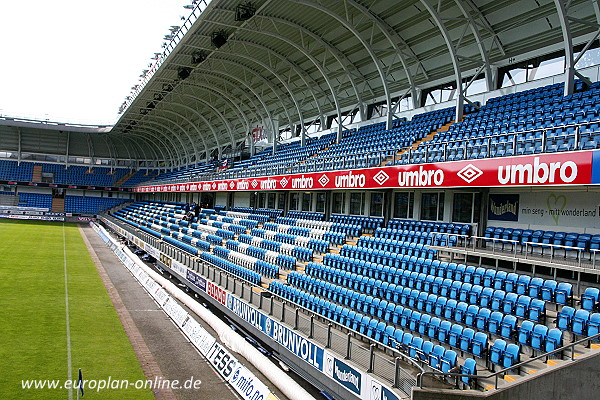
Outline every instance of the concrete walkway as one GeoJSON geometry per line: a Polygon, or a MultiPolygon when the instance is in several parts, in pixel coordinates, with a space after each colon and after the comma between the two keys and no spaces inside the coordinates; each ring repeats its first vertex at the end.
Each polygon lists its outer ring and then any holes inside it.
{"type": "MultiPolygon", "coordinates": [[[[147,379],[160,378],[184,382],[190,378],[202,380],[199,390],[188,389],[162,390],[155,391],[155,399],[160,400],[189,400],[208,399],[231,400],[239,398],[223,380],[206,360],[184,336],[164,312],[129,272],[115,255],[89,226],[82,226],[80,230],[83,238],[103,280],[110,296],[139,359],[147,379]]],[[[217,335],[204,324],[203,325],[213,336],[217,335]]],[[[268,382],[262,381],[271,387],[268,382]]]]}

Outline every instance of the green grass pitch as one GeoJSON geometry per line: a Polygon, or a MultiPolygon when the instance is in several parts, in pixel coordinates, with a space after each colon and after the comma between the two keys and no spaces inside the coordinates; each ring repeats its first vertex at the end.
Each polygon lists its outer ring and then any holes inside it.
{"type": "MultiPolygon", "coordinates": [[[[66,263],[68,282],[72,362],[72,378],[77,379],[78,368],[82,369],[84,380],[109,378],[134,382],[145,379],[139,363],[83,241],[75,224],[29,222],[0,220],[0,399],[68,399],[67,389],[22,389],[22,379],[58,380],[62,383],[68,377],[64,264],[66,255],[66,263]]],[[[86,389],[83,399],[154,399],[150,389],[86,389]]],[[[77,396],[73,390],[73,400],[77,396]]]]}

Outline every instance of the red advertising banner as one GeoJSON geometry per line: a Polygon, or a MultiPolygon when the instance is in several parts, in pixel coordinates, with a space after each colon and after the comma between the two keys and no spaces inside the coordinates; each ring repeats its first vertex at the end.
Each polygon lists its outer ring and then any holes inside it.
{"type": "Polygon", "coordinates": [[[227,292],[223,289],[209,281],[207,281],[206,284],[206,290],[207,294],[216,300],[223,305],[227,305],[227,292]]]}
{"type": "Polygon", "coordinates": [[[372,168],[259,177],[165,185],[150,186],[134,188],[135,192],[236,191],[288,190],[411,188],[429,188],[523,186],[558,185],[580,185],[592,183],[592,167],[593,151],[570,152],[449,162],[372,168]]]}

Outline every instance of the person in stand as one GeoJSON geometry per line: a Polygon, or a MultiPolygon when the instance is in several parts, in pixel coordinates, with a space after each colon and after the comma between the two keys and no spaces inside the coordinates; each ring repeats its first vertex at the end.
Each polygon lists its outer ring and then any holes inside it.
{"type": "Polygon", "coordinates": [[[184,208],[185,214],[186,216],[190,211],[190,204],[188,203],[186,203],[184,208]]]}
{"type": "Polygon", "coordinates": [[[200,205],[198,204],[196,204],[194,208],[194,215],[196,219],[197,222],[199,219],[200,209],[200,205]]]}

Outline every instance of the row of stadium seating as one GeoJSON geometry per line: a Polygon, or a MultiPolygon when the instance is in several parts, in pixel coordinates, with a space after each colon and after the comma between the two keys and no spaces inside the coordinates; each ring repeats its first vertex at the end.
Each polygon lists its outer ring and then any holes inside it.
{"type": "Polygon", "coordinates": [[[378,228],[374,233],[374,238],[384,240],[390,240],[429,245],[444,246],[453,246],[457,244],[459,238],[456,236],[438,232],[423,232],[411,230],[401,230],[386,228],[378,228]]]}
{"type": "Polygon", "coordinates": [[[344,233],[334,232],[318,229],[307,228],[269,222],[268,222],[261,227],[265,230],[268,230],[300,236],[310,237],[315,239],[324,240],[334,244],[344,244],[346,241],[346,236],[344,233]]]}
{"type": "Polygon", "coordinates": [[[233,240],[228,240],[225,247],[230,250],[249,255],[258,259],[266,261],[274,265],[287,269],[296,269],[297,258],[295,257],[277,252],[250,245],[246,243],[240,242],[233,240]]]}
{"type": "Polygon", "coordinates": [[[230,217],[221,215],[216,215],[214,214],[209,216],[210,220],[216,221],[233,224],[240,225],[250,229],[258,227],[258,221],[250,219],[246,219],[234,217],[230,217]]]}
{"type": "Polygon", "coordinates": [[[336,214],[332,214],[329,220],[332,222],[342,223],[350,225],[357,225],[364,229],[376,229],[379,227],[383,226],[384,221],[383,217],[376,217],[356,216],[336,214]]]}
{"type": "MultiPolygon", "coordinates": [[[[266,216],[273,219],[278,217],[282,215],[283,210],[269,209],[260,209],[262,208],[255,209],[248,207],[233,207],[230,212],[238,212],[256,215],[266,216]]],[[[267,222],[266,220],[261,222],[267,222]]]]}
{"type": "MultiPolygon", "coordinates": [[[[292,166],[292,172],[310,172],[318,170],[326,170],[364,168],[379,166],[387,158],[397,153],[399,149],[408,147],[453,120],[455,112],[453,107],[443,109],[427,112],[414,116],[412,120],[398,119],[394,121],[391,129],[385,130],[385,123],[377,123],[361,127],[357,130],[348,131],[341,141],[320,152],[302,164],[292,166]]],[[[472,106],[468,105],[464,108],[467,113],[472,111],[472,106]]]]}
{"type": "Polygon", "coordinates": [[[238,235],[238,240],[243,243],[249,244],[268,250],[292,256],[302,261],[311,261],[313,257],[313,250],[309,248],[286,243],[281,240],[277,241],[275,240],[265,239],[261,237],[253,236],[246,234],[238,235]]]}
{"type": "Polygon", "coordinates": [[[361,232],[361,227],[357,225],[350,225],[342,223],[337,223],[326,221],[303,219],[298,219],[287,217],[277,217],[275,223],[279,224],[286,224],[292,226],[297,226],[311,229],[324,230],[341,233],[351,236],[360,236],[361,232]]]}
{"type": "Polygon", "coordinates": [[[19,201],[18,205],[22,207],[32,207],[52,209],[52,195],[50,194],[31,193],[23,192],[19,192],[19,201]]]}
{"type": "Polygon", "coordinates": [[[228,172],[241,173],[246,176],[252,176],[259,171],[264,171],[268,169],[277,173],[290,166],[300,163],[321,150],[329,146],[336,140],[336,133],[331,133],[317,137],[307,138],[304,147],[300,147],[300,141],[293,142],[279,145],[276,150],[275,154],[272,154],[272,147],[267,148],[246,160],[234,163],[233,169],[231,167],[228,172]]]}
{"type": "Polygon", "coordinates": [[[33,173],[33,163],[25,162],[21,162],[5,160],[0,160],[0,180],[23,182],[31,182],[33,173]]]}
{"type": "Polygon", "coordinates": [[[325,240],[317,239],[305,236],[268,230],[264,229],[255,228],[251,230],[251,234],[257,237],[273,240],[283,243],[291,244],[313,250],[323,253],[328,251],[329,247],[331,246],[331,242],[325,240]]]}
{"type": "Polygon", "coordinates": [[[53,183],[60,184],[89,186],[100,187],[111,187],[116,186],[117,182],[125,176],[130,170],[123,168],[110,169],[112,168],[95,166],[91,167],[85,166],[71,165],[65,168],[65,165],[44,163],[42,165],[42,174],[47,173],[53,174],[53,183]]]}
{"type": "Polygon", "coordinates": [[[564,232],[496,227],[490,226],[485,229],[484,235],[488,242],[492,242],[491,239],[496,239],[495,244],[502,245],[502,247],[509,246],[513,249],[516,245],[520,246],[522,252],[528,242],[530,251],[534,251],[538,246],[543,254],[543,250],[552,247],[549,245],[564,246],[572,248],[570,249],[558,249],[563,250],[566,257],[568,251],[574,251],[579,250],[591,253],[590,257],[600,250],[600,235],[593,235],[584,233],[564,232]]]}
{"type": "Polygon", "coordinates": [[[208,250],[209,242],[219,245],[213,249],[216,255],[247,268],[254,270],[265,276],[272,277],[278,276],[279,269],[276,264],[286,268],[296,268],[296,258],[289,255],[281,254],[232,240],[227,240],[225,248],[219,246],[223,240],[218,239],[218,243],[214,243],[210,236],[215,236],[233,239],[233,232],[226,233],[230,230],[245,234],[246,228],[240,225],[235,225],[207,219],[202,219],[200,224],[192,223],[190,228],[185,227],[187,221],[171,217],[169,215],[183,217],[182,207],[171,209],[175,212],[170,212],[163,210],[155,210],[151,214],[152,205],[146,205],[139,207],[135,204],[124,208],[116,213],[119,217],[124,216],[134,221],[144,221],[152,227],[159,230],[170,243],[192,254],[197,255],[199,251],[192,246],[198,247],[202,250],[208,250]],[[161,220],[151,217],[159,215],[166,220],[161,220]],[[198,240],[193,237],[205,238],[209,241],[198,240]],[[142,211],[145,215],[138,213],[132,210],[142,211]],[[175,244],[173,238],[178,238],[175,244]]]}
{"type": "Polygon", "coordinates": [[[109,209],[131,201],[133,199],[123,198],[97,197],[91,196],[70,196],[65,196],[64,209],[66,213],[93,214],[99,214],[109,209]]]}
{"type": "Polygon", "coordinates": [[[453,124],[448,131],[440,133],[430,141],[420,144],[416,150],[404,154],[397,164],[449,161],[507,156],[597,148],[600,143],[600,135],[598,109],[600,105],[599,83],[594,83],[587,91],[580,80],[577,85],[580,92],[563,98],[563,84],[561,83],[490,99],[486,104],[477,111],[466,115],[463,121],[453,124]]]}
{"type": "Polygon", "coordinates": [[[195,181],[204,174],[213,172],[218,164],[217,160],[207,163],[199,164],[182,168],[176,170],[163,172],[159,174],[150,181],[145,183],[152,182],[152,184],[159,184],[175,182],[186,182],[195,181]]]}
{"type": "MultiPolygon", "coordinates": [[[[221,211],[218,213],[222,216],[233,218],[247,219],[259,222],[266,222],[270,221],[270,217],[267,215],[256,213],[252,213],[255,211],[250,208],[246,209],[252,212],[230,211],[221,211]]],[[[280,211],[278,214],[282,212],[279,210],[271,210],[274,211],[280,211]]]]}
{"type": "Polygon", "coordinates": [[[389,219],[387,226],[388,229],[403,230],[408,230],[422,232],[433,232],[452,233],[462,235],[470,235],[472,230],[471,224],[451,223],[437,222],[413,220],[389,219]]]}

